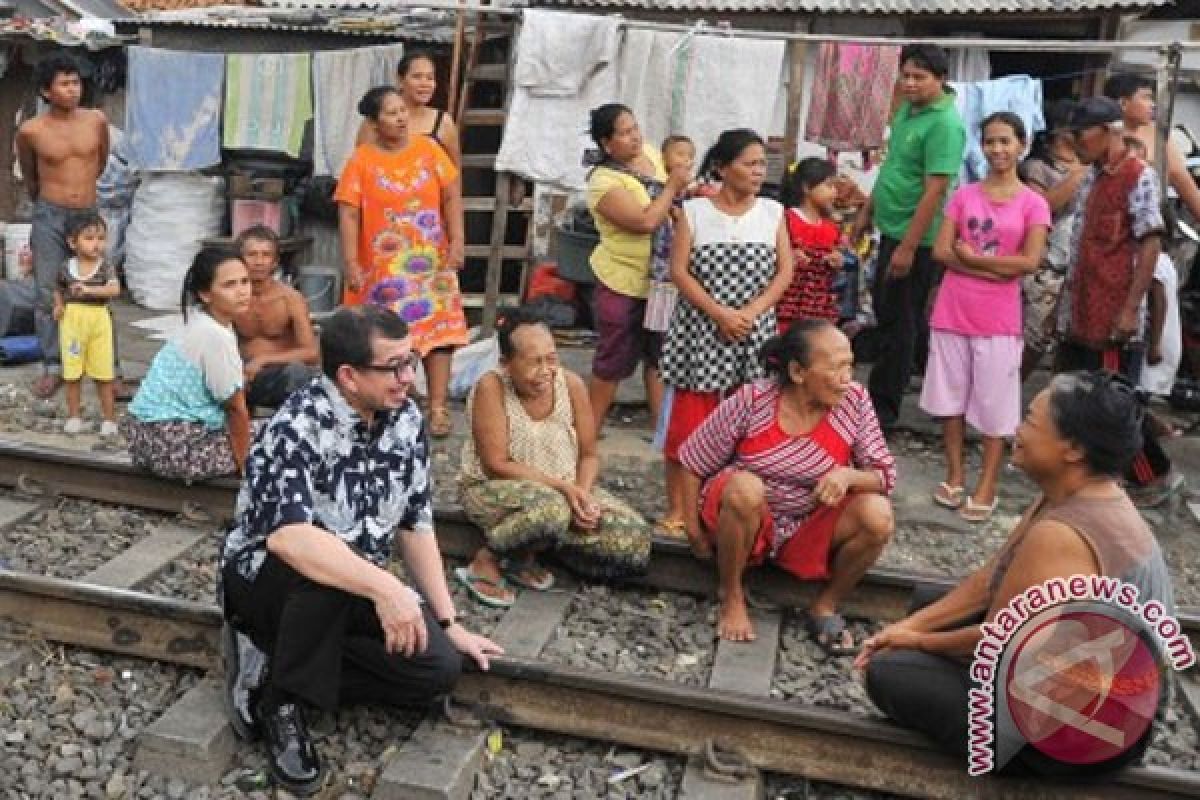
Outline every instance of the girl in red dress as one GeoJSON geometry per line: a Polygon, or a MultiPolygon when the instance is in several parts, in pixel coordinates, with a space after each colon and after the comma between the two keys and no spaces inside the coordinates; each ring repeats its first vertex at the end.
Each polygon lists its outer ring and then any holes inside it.
{"type": "Polygon", "coordinates": [[[836,192],[836,169],[829,161],[819,158],[806,158],[793,166],[784,185],[783,203],[787,208],[785,217],[794,259],[794,278],[777,306],[778,331],[783,334],[796,320],[813,318],[826,320],[836,324],[839,317],[839,304],[833,288],[833,281],[842,268],[842,256],[838,248],[841,233],[833,220],[836,192]]]}

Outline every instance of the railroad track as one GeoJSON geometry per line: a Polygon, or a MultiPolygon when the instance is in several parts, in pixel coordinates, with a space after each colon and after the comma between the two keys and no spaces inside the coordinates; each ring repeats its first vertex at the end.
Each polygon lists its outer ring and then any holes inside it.
{"type": "MultiPolygon", "coordinates": [[[[510,724],[671,753],[696,755],[715,742],[735,743],[749,763],[760,769],[850,786],[928,798],[1159,798],[1200,795],[1200,774],[1158,767],[1130,769],[1103,786],[1076,787],[968,777],[962,764],[935,751],[922,737],[866,717],[769,698],[762,685],[752,691],[717,687],[716,673],[751,651],[740,645],[718,646],[713,680],[704,689],[653,679],[562,666],[539,660],[540,652],[568,611],[571,594],[524,592],[493,634],[509,651],[490,672],[465,674],[454,695],[485,717],[510,724]]],[[[221,615],[214,606],[158,597],[121,586],[143,583],[167,562],[155,566],[131,551],[94,571],[84,582],[0,570],[0,617],[26,625],[48,640],[205,669],[219,667],[221,615]]],[[[218,515],[228,514],[234,485],[221,483],[184,487],[142,475],[120,459],[11,444],[0,445],[0,484],[167,511],[202,508],[218,515]]],[[[673,543],[663,543],[656,549],[655,566],[646,581],[661,588],[695,592],[711,590],[711,579],[673,543]]],[[[878,572],[857,599],[856,608],[894,617],[902,611],[913,577],[878,572]]],[[[478,540],[463,519],[450,513],[439,515],[439,532],[447,551],[469,556],[478,540]]],[[[797,598],[792,581],[766,579],[759,588],[784,600],[797,598]]],[[[775,661],[775,650],[770,650],[767,675],[775,661]]]]}
{"type": "MultiPolygon", "coordinates": [[[[486,718],[514,725],[683,755],[701,754],[711,742],[735,742],[747,761],[760,769],[850,786],[926,798],[1008,800],[1018,798],[1164,798],[1200,795],[1200,774],[1159,767],[1128,769],[1103,786],[1073,787],[967,776],[963,764],[932,749],[924,738],[886,723],[854,715],[726,690],[691,687],[660,680],[584,670],[538,661],[539,632],[548,633],[560,622],[563,599],[525,592],[494,634],[511,654],[494,662],[491,672],[465,674],[454,695],[486,718]]],[[[152,596],[141,592],[0,570],[0,619],[18,620],[49,640],[205,669],[219,668],[221,615],[216,607],[152,596]]]]}
{"type": "MultiPolygon", "coordinates": [[[[74,451],[0,439],[0,484],[32,494],[49,494],[90,500],[193,517],[201,513],[216,521],[231,515],[238,485],[230,479],[187,485],[158,478],[132,466],[124,455],[74,451]]],[[[949,587],[955,583],[945,577],[914,574],[886,568],[872,569],[845,606],[850,615],[882,621],[896,620],[905,615],[914,586],[920,583],[949,587]]],[[[650,572],[636,583],[659,589],[711,596],[717,590],[712,566],[695,560],[685,542],[656,538],[650,572]]],[[[469,522],[460,508],[436,507],[435,516],[440,546],[446,556],[469,559],[483,543],[480,532],[469,522]]],[[[749,591],[782,608],[805,606],[814,588],[772,568],[752,570],[748,576],[749,591]]],[[[1176,615],[1196,646],[1200,632],[1200,607],[1179,607],[1176,615]]]]}

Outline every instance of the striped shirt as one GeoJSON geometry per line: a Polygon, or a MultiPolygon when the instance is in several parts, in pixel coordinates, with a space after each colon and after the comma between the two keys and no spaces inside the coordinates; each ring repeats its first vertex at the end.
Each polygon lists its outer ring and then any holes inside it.
{"type": "MultiPolygon", "coordinates": [[[[727,399],[692,433],[680,450],[680,460],[685,468],[704,479],[701,504],[713,477],[728,469],[748,471],[764,482],[767,503],[774,523],[773,557],[818,506],[812,490],[821,478],[838,465],[828,452],[808,435],[792,436],[783,432],[778,423],[780,389],[774,382],[762,381],[745,385],[727,399]]],[[[886,494],[892,493],[897,477],[895,461],[886,444],[866,388],[853,382],[841,402],[827,413],[831,428],[849,444],[853,468],[878,471],[886,494]]]]}

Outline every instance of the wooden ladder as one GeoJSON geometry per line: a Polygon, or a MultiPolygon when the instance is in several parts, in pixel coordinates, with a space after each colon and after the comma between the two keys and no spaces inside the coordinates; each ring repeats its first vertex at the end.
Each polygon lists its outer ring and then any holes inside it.
{"type": "Polygon", "coordinates": [[[503,60],[480,61],[483,49],[494,50],[486,39],[486,31],[496,29],[497,25],[486,20],[486,15],[476,14],[457,110],[463,154],[464,213],[470,223],[472,215],[491,215],[487,239],[480,236],[482,226],[466,225],[466,270],[484,269],[484,292],[464,292],[464,305],[469,308],[482,308],[482,329],[485,336],[493,330],[497,308],[503,304],[516,304],[525,284],[532,224],[532,185],[512,173],[494,171],[497,152],[511,97],[511,77],[516,46],[517,22],[510,17],[498,17],[508,34],[503,60]],[[473,90],[477,84],[499,85],[502,89],[502,103],[500,107],[476,105],[473,90]],[[518,292],[501,293],[506,263],[519,262],[518,292]],[[494,191],[488,194],[476,190],[481,183],[486,184],[489,172],[495,175],[494,191]],[[508,234],[514,216],[520,220],[517,227],[519,242],[511,244],[508,234]]]}

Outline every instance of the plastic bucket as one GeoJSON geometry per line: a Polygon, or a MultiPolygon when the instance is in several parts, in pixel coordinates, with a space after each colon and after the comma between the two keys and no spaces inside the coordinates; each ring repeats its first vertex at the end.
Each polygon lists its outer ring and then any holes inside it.
{"type": "Polygon", "coordinates": [[[578,233],[557,226],[554,230],[558,277],[581,284],[594,284],[596,280],[590,264],[591,254],[599,242],[599,237],[589,233],[578,233]]]}
{"type": "Polygon", "coordinates": [[[30,246],[31,224],[11,223],[4,228],[4,277],[10,280],[16,280],[24,274],[32,273],[32,253],[30,246]]]}
{"type": "Polygon", "coordinates": [[[340,305],[342,292],[342,270],[336,267],[307,265],[299,267],[295,287],[305,298],[311,313],[318,314],[333,312],[340,305]]]}

